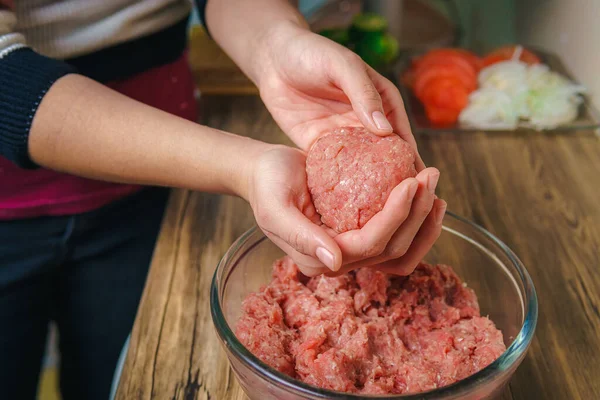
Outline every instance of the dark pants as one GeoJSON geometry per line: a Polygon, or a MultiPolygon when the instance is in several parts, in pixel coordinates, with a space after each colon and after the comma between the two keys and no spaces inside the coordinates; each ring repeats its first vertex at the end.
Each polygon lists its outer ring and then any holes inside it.
{"type": "Polygon", "coordinates": [[[165,189],[148,189],[92,212],[67,217],[48,217],[6,222],[0,222],[0,399],[35,399],[37,387],[50,321],[55,321],[59,331],[60,362],[60,386],[63,399],[108,400],[114,370],[122,347],[132,327],[159,229],[168,193],[165,189]]]}

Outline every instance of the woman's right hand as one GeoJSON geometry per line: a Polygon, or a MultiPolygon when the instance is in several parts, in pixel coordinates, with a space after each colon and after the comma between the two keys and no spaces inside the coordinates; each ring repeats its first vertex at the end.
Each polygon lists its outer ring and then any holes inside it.
{"type": "Polygon", "coordinates": [[[322,224],[313,204],[307,185],[305,169],[306,155],[299,150],[283,146],[273,146],[259,155],[253,162],[245,196],[253,209],[258,225],[267,236],[293,259],[306,276],[315,276],[323,273],[337,274],[366,266],[372,266],[389,273],[404,275],[411,273],[431,247],[441,232],[441,223],[446,207],[445,202],[435,198],[434,192],[440,172],[433,168],[426,168],[415,177],[405,180],[393,190],[382,211],[378,213],[361,229],[338,234],[322,224]]]}

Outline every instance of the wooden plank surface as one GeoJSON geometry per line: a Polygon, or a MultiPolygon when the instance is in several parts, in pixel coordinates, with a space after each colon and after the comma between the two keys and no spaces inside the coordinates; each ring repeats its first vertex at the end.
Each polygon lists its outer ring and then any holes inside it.
{"type": "MultiPolygon", "coordinates": [[[[441,169],[438,195],[448,201],[449,209],[482,225],[500,238],[514,250],[527,267],[535,283],[539,299],[539,320],[535,338],[528,354],[502,398],[519,400],[540,399],[600,399],[600,160],[600,140],[592,135],[489,135],[477,134],[426,136],[419,138],[421,152],[427,164],[441,169]]],[[[138,314],[118,392],[117,399],[245,399],[229,367],[212,326],[209,307],[209,288],[215,266],[230,244],[253,224],[250,208],[240,199],[177,190],[173,193],[138,314]]],[[[203,98],[202,122],[211,126],[273,142],[288,142],[256,97],[233,97],[203,98]]]]}

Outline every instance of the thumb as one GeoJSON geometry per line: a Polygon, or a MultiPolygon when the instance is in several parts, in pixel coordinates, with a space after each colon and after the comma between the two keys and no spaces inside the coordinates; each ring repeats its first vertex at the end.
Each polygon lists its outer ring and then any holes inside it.
{"type": "Polygon", "coordinates": [[[375,86],[371,77],[367,66],[359,56],[353,53],[346,64],[346,68],[339,69],[339,85],[349,99],[355,112],[363,125],[374,133],[380,135],[388,135],[393,132],[393,128],[387,118],[384,111],[380,94],[375,86]]]}
{"type": "Polygon", "coordinates": [[[318,267],[324,265],[331,271],[336,271],[341,268],[342,260],[342,256],[340,248],[330,235],[328,235],[324,228],[310,221],[301,211],[294,207],[286,207],[280,212],[275,212],[276,218],[272,218],[268,227],[264,227],[268,232],[271,239],[295,260],[308,267],[318,267]]]}

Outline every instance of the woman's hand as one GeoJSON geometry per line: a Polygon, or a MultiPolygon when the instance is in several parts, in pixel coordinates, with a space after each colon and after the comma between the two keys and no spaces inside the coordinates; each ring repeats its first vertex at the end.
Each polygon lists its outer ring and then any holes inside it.
{"type": "MultiPolygon", "coordinates": [[[[292,23],[283,22],[266,33],[254,71],[263,101],[279,125],[300,148],[307,150],[321,134],[342,126],[364,126],[378,135],[397,134],[412,145],[417,155],[416,167],[419,173],[416,179],[406,180],[393,191],[383,210],[361,229],[337,235],[329,232],[341,252],[342,264],[337,262],[338,250],[332,247],[334,270],[343,272],[363,266],[377,265],[383,271],[405,275],[410,273],[431,247],[439,235],[446,204],[434,195],[440,172],[432,168],[426,168],[418,154],[416,143],[411,131],[399,91],[391,82],[376,72],[348,49],[292,23]]],[[[304,265],[312,268],[311,275],[325,271],[313,256],[312,265],[307,259],[304,265]]],[[[311,203],[309,209],[311,221],[318,223],[318,218],[311,203]]],[[[303,188],[304,196],[309,193],[303,188]]],[[[309,248],[314,252],[315,246],[309,248]]]]}
{"type": "MultiPolygon", "coordinates": [[[[255,68],[258,72],[254,74],[263,100],[276,121],[285,132],[301,149],[308,150],[313,142],[323,133],[342,126],[364,126],[376,134],[385,136],[394,132],[410,143],[418,154],[416,143],[411,131],[400,93],[393,84],[366,64],[359,56],[342,46],[292,23],[283,22],[273,28],[265,35],[255,68]]],[[[424,165],[418,156],[417,169],[422,170],[424,165]]]]}
{"type": "Polygon", "coordinates": [[[307,185],[305,166],[306,158],[302,151],[284,146],[276,146],[265,152],[255,161],[248,185],[248,200],[253,210],[258,225],[268,238],[289,255],[306,275],[313,276],[326,271],[330,272],[340,269],[342,262],[342,255],[340,247],[321,225],[320,218],[314,207],[307,185]]]}
{"type": "Polygon", "coordinates": [[[422,170],[416,177],[405,180],[393,190],[382,211],[377,214],[361,229],[338,234],[322,225],[312,202],[306,183],[305,154],[301,151],[283,146],[276,146],[261,154],[254,162],[248,184],[247,199],[252,207],[258,224],[265,234],[297,263],[301,271],[308,276],[315,276],[322,273],[335,274],[366,266],[377,264],[377,268],[387,272],[402,275],[409,274],[425,255],[441,232],[441,222],[445,209],[445,202],[435,199],[433,192],[440,174],[434,168],[422,170]]]}
{"type": "Polygon", "coordinates": [[[262,154],[259,158],[251,187],[249,199],[261,228],[298,263],[304,273],[311,276],[328,271],[340,271],[375,264],[385,271],[400,274],[409,274],[430,248],[440,232],[442,219],[446,205],[433,194],[440,173],[434,169],[426,169],[419,156],[399,92],[393,84],[365,64],[358,56],[342,46],[309,31],[303,18],[286,0],[221,0],[209,2],[206,12],[209,31],[228,54],[259,87],[262,99],[280,127],[305,152],[322,133],[347,125],[364,126],[378,135],[397,134],[412,145],[417,153],[417,177],[403,182],[392,192],[382,211],[361,229],[337,235],[323,227],[311,201],[306,184],[304,153],[286,148],[279,148],[262,154]]]}

